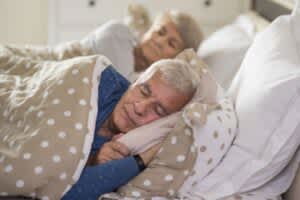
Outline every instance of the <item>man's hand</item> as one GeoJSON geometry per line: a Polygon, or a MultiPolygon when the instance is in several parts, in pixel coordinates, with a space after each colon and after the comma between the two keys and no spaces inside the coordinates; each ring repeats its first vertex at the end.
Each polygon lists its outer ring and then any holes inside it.
{"type": "Polygon", "coordinates": [[[139,154],[141,158],[142,158],[145,165],[147,166],[154,157],[160,148],[161,148],[162,144],[163,143],[159,143],[155,145],[149,149],[145,151],[140,154],[139,154]]]}
{"type": "Polygon", "coordinates": [[[112,141],[116,141],[117,140],[121,137],[125,135],[124,133],[120,133],[118,134],[114,136],[113,135],[112,141]]]}
{"type": "Polygon", "coordinates": [[[93,164],[105,163],[111,160],[121,159],[129,155],[130,152],[127,146],[119,142],[115,141],[111,141],[106,143],[98,150],[98,151],[94,159],[93,164]]]}

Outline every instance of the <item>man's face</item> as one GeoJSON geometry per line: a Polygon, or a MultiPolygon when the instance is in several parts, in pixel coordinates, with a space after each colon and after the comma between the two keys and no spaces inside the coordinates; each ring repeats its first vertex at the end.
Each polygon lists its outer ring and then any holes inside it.
{"type": "Polygon", "coordinates": [[[178,31],[175,24],[170,21],[160,25],[155,25],[155,27],[151,27],[149,31],[145,33],[139,45],[140,49],[145,61],[144,63],[147,67],[149,66],[156,61],[166,58],[172,58],[174,57],[180,52],[184,49],[184,44],[179,32],[178,31]]]}
{"type": "Polygon", "coordinates": [[[141,84],[134,85],[134,86],[129,88],[128,90],[122,97],[116,106],[112,114],[112,121],[114,125],[120,132],[125,133],[135,128],[168,115],[175,112],[179,110],[188,102],[191,97],[168,85],[161,77],[160,72],[156,72],[149,80],[141,84]]]}

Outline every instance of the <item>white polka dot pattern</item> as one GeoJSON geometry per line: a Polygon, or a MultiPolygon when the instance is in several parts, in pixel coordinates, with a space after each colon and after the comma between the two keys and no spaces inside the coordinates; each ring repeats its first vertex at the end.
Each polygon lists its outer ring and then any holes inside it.
{"type": "Polygon", "coordinates": [[[29,160],[31,157],[31,153],[24,153],[23,156],[24,160],[29,160]]]}
{"type": "Polygon", "coordinates": [[[44,196],[40,199],[43,200],[50,200],[48,196],[44,196]]]}
{"type": "Polygon", "coordinates": [[[62,80],[60,80],[56,83],[58,83],[58,85],[62,85],[64,81],[62,80]]]}
{"type": "Polygon", "coordinates": [[[175,145],[177,142],[177,137],[175,136],[174,135],[171,139],[171,144],[175,145]]]}
{"type": "Polygon", "coordinates": [[[83,106],[87,105],[86,101],[83,99],[82,98],[79,102],[80,105],[83,106]]]}
{"type": "Polygon", "coordinates": [[[71,95],[75,93],[75,89],[73,88],[69,88],[68,90],[68,94],[71,95]]]}
{"type": "Polygon", "coordinates": [[[82,79],[83,83],[88,84],[89,83],[89,79],[86,77],[85,77],[82,79]]]}
{"type": "Polygon", "coordinates": [[[54,155],[52,158],[53,162],[55,163],[59,163],[61,161],[61,157],[58,155],[54,155]]]}
{"type": "Polygon", "coordinates": [[[64,172],[62,173],[61,173],[59,177],[61,181],[62,180],[65,180],[67,178],[67,174],[64,172]]]}
{"type": "Polygon", "coordinates": [[[48,119],[47,123],[50,127],[51,126],[55,124],[55,120],[53,118],[49,118],[51,119],[48,119]]]}
{"type": "Polygon", "coordinates": [[[150,186],[152,184],[150,180],[146,179],[148,180],[145,180],[143,184],[145,185],[143,186],[150,186]]]}
{"type": "Polygon", "coordinates": [[[54,99],[52,103],[55,104],[55,105],[60,103],[60,100],[58,99],[54,99]]]}
{"type": "Polygon", "coordinates": [[[175,191],[171,189],[169,191],[168,189],[168,193],[171,197],[172,196],[175,194],[175,191]]]}
{"type": "Polygon", "coordinates": [[[172,181],[173,179],[173,175],[168,174],[168,175],[165,176],[164,180],[168,182],[172,181]]]}
{"type": "Polygon", "coordinates": [[[72,74],[75,75],[79,73],[79,70],[78,69],[74,69],[73,71],[72,69],[72,74]]]}
{"type": "Polygon", "coordinates": [[[38,166],[34,168],[34,171],[36,175],[38,175],[42,173],[43,171],[43,170],[42,166],[38,166]]]}
{"type": "Polygon", "coordinates": [[[19,188],[23,188],[25,184],[23,180],[18,180],[16,183],[16,187],[19,188]]]}
{"type": "Polygon", "coordinates": [[[12,172],[13,168],[13,166],[11,165],[7,165],[6,167],[5,165],[4,171],[5,173],[9,173],[12,172]]]}
{"type": "Polygon", "coordinates": [[[72,146],[69,148],[69,152],[72,154],[76,154],[77,152],[77,151],[76,147],[72,146]]]}
{"type": "Polygon", "coordinates": [[[184,170],[184,174],[186,177],[189,173],[189,171],[188,170],[184,170]]]}
{"type": "Polygon", "coordinates": [[[181,162],[185,161],[186,157],[184,155],[180,155],[178,156],[177,157],[177,162],[181,162]]]}
{"type": "Polygon", "coordinates": [[[64,139],[66,137],[66,133],[64,131],[60,131],[58,134],[58,136],[60,139],[64,139]]]}
{"type": "Polygon", "coordinates": [[[140,197],[140,193],[137,191],[133,191],[132,194],[133,197],[140,197]]]}
{"type": "Polygon", "coordinates": [[[71,111],[67,110],[68,111],[64,111],[64,116],[66,117],[70,117],[71,115],[71,111]]]}
{"type": "Polygon", "coordinates": [[[39,118],[43,116],[44,112],[43,111],[39,111],[37,114],[37,118],[38,116],[39,118]]]}
{"type": "Polygon", "coordinates": [[[47,148],[49,146],[49,142],[47,141],[42,141],[40,144],[41,147],[43,148],[47,148]]]}
{"type": "Polygon", "coordinates": [[[75,129],[78,130],[82,130],[82,128],[83,128],[81,123],[76,123],[75,125],[75,129]]]}

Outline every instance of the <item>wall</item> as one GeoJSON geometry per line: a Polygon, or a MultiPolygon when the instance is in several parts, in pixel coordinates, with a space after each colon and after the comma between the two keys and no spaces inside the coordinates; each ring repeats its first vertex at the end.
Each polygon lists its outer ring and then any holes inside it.
{"type": "MultiPolygon", "coordinates": [[[[48,4],[49,0],[0,0],[0,44],[14,43],[17,44],[38,44],[42,45],[48,43],[48,21],[48,4]]],[[[143,1],[139,0],[135,0],[142,2],[146,4],[151,8],[152,0],[143,1]]],[[[168,6],[170,1],[162,1],[162,5],[168,6]]],[[[185,7],[188,9],[194,9],[192,5],[187,5],[183,7],[185,7]]],[[[177,0],[178,4],[185,4],[185,1],[181,0],[177,0]]],[[[248,7],[247,2],[251,2],[248,0],[242,0],[246,2],[245,4],[245,9],[248,7]]],[[[199,0],[199,4],[204,2],[204,0],[199,0]]],[[[51,12],[50,19],[54,17],[51,12]]],[[[216,26],[212,26],[211,29],[214,30],[216,26]]],[[[80,0],[73,0],[78,1],[80,0]]]]}
{"type": "Polygon", "coordinates": [[[0,43],[3,44],[11,43],[20,44],[24,44],[28,43],[33,44],[45,44],[47,43],[48,11],[48,0],[0,0],[0,43]]]}
{"type": "Polygon", "coordinates": [[[205,35],[206,36],[226,24],[231,22],[239,15],[249,9],[251,0],[171,0],[50,0],[49,3],[49,39],[48,43],[52,45],[67,41],[80,39],[87,35],[87,34],[101,25],[111,19],[122,19],[126,13],[128,5],[133,2],[143,4],[148,10],[152,17],[166,9],[177,9],[190,14],[199,22],[205,35]],[[94,2],[93,6],[88,2],[94,2]]]}

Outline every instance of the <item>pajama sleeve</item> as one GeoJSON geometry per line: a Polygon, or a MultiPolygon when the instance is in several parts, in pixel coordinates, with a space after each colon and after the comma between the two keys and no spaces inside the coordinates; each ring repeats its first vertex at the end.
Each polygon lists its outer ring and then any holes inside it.
{"type": "Polygon", "coordinates": [[[81,199],[90,200],[97,200],[102,194],[114,191],[116,189],[121,186],[125,184],[134,177],[140,172],[137,164],[134,158],[131,156],[123,159],[117,160],[113,160],[106,163],[93,166],[87,166],[83,171],[77,183],[73,185],[73,186],[65,195],[61,200],[83,200],[81,199]]]}

